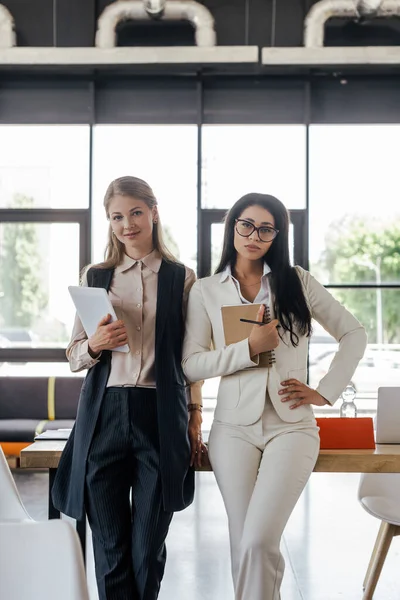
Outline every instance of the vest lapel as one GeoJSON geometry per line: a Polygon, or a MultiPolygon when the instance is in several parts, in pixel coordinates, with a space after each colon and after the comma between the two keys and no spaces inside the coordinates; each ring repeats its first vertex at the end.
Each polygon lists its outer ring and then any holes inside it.
{"type": "Polygon", "coordinates": [[[114,273],[114,269],[92,268],[88,270],[87,275],[88,285],[91,287],[100,287],[104,288],[108,291],[111,284],[112,278],[114,273]]]}
{"type": "Polygon", "coordinates": [[[175,274],[174,267],[163,260],[158,274],[157,293],[156,325],[155,342],[155,354],[157,356],[165,328],[169,313],[172,294],[172,290],[175,274]]]}

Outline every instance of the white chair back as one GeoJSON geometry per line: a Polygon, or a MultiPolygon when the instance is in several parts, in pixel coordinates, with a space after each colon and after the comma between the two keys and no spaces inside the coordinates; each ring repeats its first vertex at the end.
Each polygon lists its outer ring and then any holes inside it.
{"type": "Polygon", "coordinates": [[[360,477],[358,492],[358,498],[364,509],[372,515],[382,520],[392,524],[400,525],[400,474],[394,473],[364,473],[360,477]]]}
{"type": "Polygon", "coordinates": [[[24,506],[19,494],[14,480],[1,446],[0,447],[0,522],[13,521],[26,521],[31,519],[24,506]]]}
{"type": "Polygon", "coordinates": [[[66,521],[57,519],[43,522],[34,521],[21,523],[0,523],[0,574],[1,598],[13,600],[89,600],[81,548],[77,535],[72,525],[66,521]]]}

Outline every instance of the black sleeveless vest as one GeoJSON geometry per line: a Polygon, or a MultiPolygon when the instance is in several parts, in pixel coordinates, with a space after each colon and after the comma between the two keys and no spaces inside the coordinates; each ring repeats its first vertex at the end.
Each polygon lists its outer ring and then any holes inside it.
{"type": "MultiPolygon", "coordinates": [[[[190,465],[190,447],[188,435],[188,418],[185,381],[181,365],[184,328],[182,308],[185,269],[183,265],[167,262],[163,259],[158,276],[155,343],[155,366],[158,420],[160,444],[160,464],[164,509],[170,512],[182,510],[192,502],[194,493],[194,472],[190,465]]],[[[80,520],[84,517],[84,494],[87,458],[89,450],[111,368],[111,351],[103,351],[99,362],[88,371],[81,389],[76,421],[60,460],[52,491],[53,505],[63,513],[80,520]]],[[[88,286],[109,289],[113,275],[113,269],[90,268],[87,274],[88,286]]]]}

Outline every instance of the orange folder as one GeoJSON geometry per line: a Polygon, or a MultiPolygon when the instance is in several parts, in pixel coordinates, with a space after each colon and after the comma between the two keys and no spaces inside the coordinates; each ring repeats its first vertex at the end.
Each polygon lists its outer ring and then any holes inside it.
{"type": "Polygon", "coordinates": [[[315,419],[319,427],[320,443],[321,449],[375,449],[375,444],[373,424],[373,419],[370,417],[342,418],[330,417],[320,417],[315,419]]]}

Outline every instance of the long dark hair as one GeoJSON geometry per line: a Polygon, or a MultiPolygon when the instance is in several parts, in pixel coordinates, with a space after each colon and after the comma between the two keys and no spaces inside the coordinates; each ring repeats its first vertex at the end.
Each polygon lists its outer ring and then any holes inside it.
{"type": "Polygon", "coordinates": [[[290,339],[293,346],[297,346],[300,341],[295,329],[301,334],[309,336],[311,332],[311,314],[303,290],[301,282],[295,268],[290,264],[289,247],[289,214],[283,203],[274,196],[256,193],[249,193],[240,198],[232,207],[225,216],[225,227],[222,254],[220,261],[215,273],[220,273],[229,265],[233,271],[236,262],[237,254],[234,244],[234,238],[235,222],[247,207],[257,205],[267,210],[273,215],[275,222],[275,228],[280,231],[263,258],[271,270],[270,280],[271,288],[274,298],[274,312],[282,328],[290,333],[290,339]]]}

